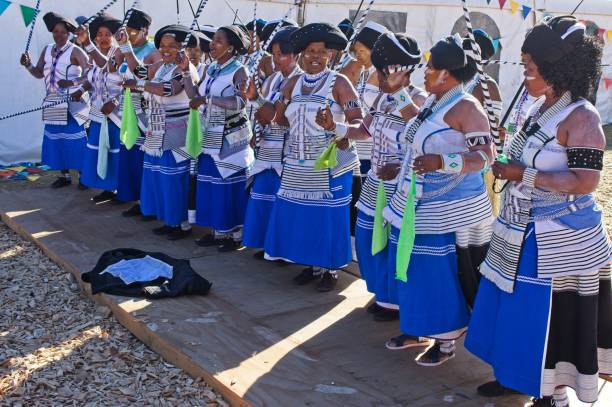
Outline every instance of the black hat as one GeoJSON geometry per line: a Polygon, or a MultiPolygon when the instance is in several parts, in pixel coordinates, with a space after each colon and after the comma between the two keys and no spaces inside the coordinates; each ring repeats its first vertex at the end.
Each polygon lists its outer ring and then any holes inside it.
{"type": "Polygon", "coordinates": [[[355,32],[354,28],[351,21],[347,18],[343,19],[338,25],[338,27],[343,33],[346,37],[346,38],[350,40],[354,34],[355,32]]]}
{"type": "Polygon", "coordinates": [[[229,42],[235,49],[238,54],[243,55],[247,53],[249,45],[249,41],[248,34],[245,34],[242,28],[237,25],[230,25],[221,27],[217,30],[223,31],[226,35],[229,42]]]}
{"type": "Polygon", "coordinates": [[[464,49],[463,44],[463,40],[457,33],[456,35],[447,37],[437,42],[430,50],[431,55],[430,58],[431,65],[436,69],[440,70],[442,69],[453,70],[465,67],[467,64],[467,54],[464,49]]]}
{"type": "Polygon", "coordinates": [[[202,51],[207,53],[211,51],[209,47],[211,40],[207,35],[200,31],[192,31],[192,34],[187,44],[187,47],[192,48],[198,46],[202,51]]]}
{"type": "Polygon", "coordinates": [[[290,19],[279,19],[277,20],[272,20],[267,23],[262,30],[262,32],[260,35],[260,40],[264,42],[268,41],[271,34],[278,25],[281,24],[281,27],[298,27],[298,24],[294,20],[290,19]]]}
{"type": "Polygon", "coordinates": [[[488,60],[494,55],[496,51],[493,40],[486,31],[480,29],[476,29],[472,32],[474,32],[474,37],[476,42],[480,48],[480,53],[483,60],[488,60]]]}
{"type": "Polygon", "coordinates": [[[134,8],[130,17],[126,25],[130,28],[137,29],[141,29],[149,27],[151,25],[152,19],[150,15],[139,9],[134,8]]]}
{"type": "Polygon", "coordinates": [[[279,30],[270,43],[267,51],[272,53],[272,46],[276,43],[278,43],[280,47],[283,54],[287,54],[294,53],[294,49],[291,40],[291,35],[299,28],[295,27],[286,27],[279,30]]]}
{"type": "Polygon", "coordinates": [[[58,23],[64,23],[68,31],[72,33],[75,32],[78,26],[78,23],[72,19],[63,16],[54,12],[48,12],[43,16],[43,20],[49,32],[52,32],[55,27],[58,23]]]}
{"type": "Polygon", "coordinates": [[[96,17],[89,25],[89,30],[91,38],[95,38],[100,27],[105,27],[109,29],[112,34],[115,34],[120,27],[122,23],[122,21],[113,17],[107,13],[103,13],[103,14],[96,17]]]}
{"type": "Polygon", "coordinates": [[[347,46],[348,41],[345,35],[336,27],[327,23],[311,23],[297,30],[292,34],[291,39],[294,47],[295,53],[301,53],[310,43],[317,42],[324,42],[327,49],[343,50],[347,46]]]}
{"type": "Polygon", "coordinates": [[[83,16],[77,16],[75,19],[75,20],[79,25],[83,25],[87,20],[87,17],[83,16]]]}
{"type": "MultiPolygon", "coordinates": [[[[261,38],[262,33],[263,29],[267,23],[266,20],[261,19],[257,19],[255,20],[256,30],[256,34],[261,38]]],[[[246,24],[246,28],[250,31],[252,32],[253,30],[253,20],[252,20],[246,24]]]]}
{"type": "Polygon", "coordinates": [[[358,41],[367,47],[367,48],[372,49],[377,39],[384,33],[388,31],[387,28],[380,24],[376,23],[372,21],[368,21],[364,27],[364,28],[359,31],[355,38],[355,41],[358,41]]]}
{"type": "Polygon", "coordinates": [[[200,39],[200,46],[203,52],[208,53],[210,52],[210,42],[212,42],[212,39],[215,33],[218,29],[217,27],[214,27],[210,25],[201,25],[199,31],[199,32],[203,33],[205,38],[204,39],[200,39]]]}
{"type": "Polygon", "coordinates": [[[381,35],[375,43],[372,49],[371,57],[372,63],[377,69],[381,71],[390,66],[397,65],[406,66],[418,64],[421,60],[422,54],[415,39],[404,34],[387,32],[381,35]]]}
{"type": "Polygon", "coordinates": [[[177,42],[182,43],[190,32],[189,28],[185,26],[173,24],[174,25],[168,25],[159,29],[156,33],[154,37],[154,41],[155,47],[159,49],[162,37],[165,35],[170,35],[174,37],[177,42]]]}
{"type": "Polygon", "coordinates": [[[582,41],[585,34],[586,26],[582,23],[572,16],[558,16],[546,22],[538,24],[529,32],[522,46],[521,52],[530,54],[536,64],[539,64],[543,62],[554,63],[572,52],[577,44],[582,41]]]}

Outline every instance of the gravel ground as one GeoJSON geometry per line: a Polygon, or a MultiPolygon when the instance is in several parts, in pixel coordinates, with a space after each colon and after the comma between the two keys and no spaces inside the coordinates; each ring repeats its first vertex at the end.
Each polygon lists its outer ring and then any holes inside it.
{"type": "Polygon", "coordinates": [[[169,406],[227,406],[226,402],[201,380],[194,380],[181,370],[163,361],[157,354],[150,350],[114,319],[107,308],[96,304],[82,295],[73,277],[50,260],[33,244],[21,238],[0,222],[0,406],[34,405],[39,406],[75,405],[82,406],[115,406],[138,405],[169,406]]]}

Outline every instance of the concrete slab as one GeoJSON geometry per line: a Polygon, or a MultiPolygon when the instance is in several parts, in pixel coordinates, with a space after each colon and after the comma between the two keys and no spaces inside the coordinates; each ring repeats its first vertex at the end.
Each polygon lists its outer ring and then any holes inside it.
{"type": "MultiPolygon", "coordinates": [[[[98,294],[94,299],[110,307],[119,321],[164,358],[195,376],[201,376],[235,405],[280,406],[488,406],[521,406],[528,400],[523,395],[490,400],[477,396],[475,386],[491,378],[490,369],[459,346],[456,359],[439,368],[422,368],[412,362],[419,350],[391,352],[384,349],[383,341],[398,333],[398,323],[374,323],[364,309],[371,299],[353,264],[350,273],[342,273],[338,290],[325,294],[317,293],[312,286],[298,287],[291,284],[291,279],[300,269],[298,265],[283,266],[254,259],[250,250],[229,254],[218,254],[215,249],[196,247],[191,240],[171,242],[153,235],[150,231],[158,223],[122,218],[119,213],[124,207],[107,203],[95,205],[89,199],[93,192],[81,192],[72,187],[58,191],[36,186],[10,190],[0,186],[0,212],[5,223],[22,235],[36,242],[52,259],[77,276],[91,269],[102,252],[117,247],[132,247],[144,250],[161,251],[178,258],[189,258],[195,270],[213,282],[213,289],[208,297],[186,297],[154,301],[98,294]]],[[[596,406],[612,405],[612,395],[602,382],[602,397],[596,406]]]]}

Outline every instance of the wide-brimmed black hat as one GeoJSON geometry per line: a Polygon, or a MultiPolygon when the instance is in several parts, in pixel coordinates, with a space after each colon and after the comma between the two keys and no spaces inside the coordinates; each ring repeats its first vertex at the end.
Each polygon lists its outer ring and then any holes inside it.
{"type": "Polygon", "coordinates": [[[226,34],[228,41],[234,48],[238,54],[243,55],[247,53],[249,46],[249,41],[248,34],[244,33],[243,29],[236,25],[231,25],[227,26],[219,27],[218,31],[222,31],[226,34]]]}
{"type": "Polygon", "coordinates": [[[398,65],[405,66],[413,65],[417,64],[421,61],[422,55],[421,51],[415,39],[405,34],[388,32],[379,36],[372,49],[371,57],[372,63],[378,70],[383,70],[390,66],[398,65]]]}
{"type": "Polygon", "coordinates": [[[58,23],[64,23],[68,31],[72,33],[76,31],[78,24],[76,21],[70,18],[66,17],[54,12],[48,12],[43,16],[43,20],[49,32],[52,32],[55,27],[58,23]]]}
{"type": "Polygon", "coordinates": [[[271,41],[267,50],[268,52],[272,52],[272,46],[275,44],[279,44],[281,48],[281,52],[284,54],[294,53],[293,43],[291,41],[291,35],[299,28],[295,27],[287,27],[280,29],[271,41]]]}
{"type": "Polygon", "coordinates": [[[310,43],[317,42],[324,42],[327,49],[344,50],[348,42],[348,41],[345,35],[341,32],[339,28],[327,23],[311,23],[297,30],[292,34],[291,39],[296,53],[300,53],[307,48],[310,43]]]}
{"type": "Polygon", "coordinates": [[[350,19],[346,18],[345,19],[341,21],[338,25],[338,27],[343,33],[346,37],[346,38],[350,40],[354,34],[355,30],[350,19]]]}
{"type": "MultiPolygon", "coordinates": [[[[262,19],[256,19],[255,22],[255,29],[257,36],[261,37],[263,29],[267,23],[267,21],[262,19]]],[[[246,24],[246,28],[250,31],[253,31],[254,21],[252,20],[246,24]]]]}
{"type": "Polygon", "coordinates": [[[357,34],[354,40],[358,41],[364,45],[371,50],[373,48],[374,44],[379,37],[384,33],[388,31],[387,28],[382,25],[372,21],[368,21],[364,27],[357,34]]]}
{"type": "Polygon", "coordinates": [[[260,40],[266,42],[269,38],[271,34],[276,28],[279,24],[283,27],[298,27],[298,24],[294,20],[288,19],[279,19],[277,20],[272,20],[267,23],[262,30],[262,32],[260,35],[260,40]]]}
{"type": "Polygon", "coordinates": [[[162,37],[165,35],[170,35],[174,37],[177,42],[182,43],[190,32],[189,28],[185,26],[173,24],[163,27],[157,31],[154,37],[154,41],[155,47],[159,49],[162,37]]]}
{"type": "Polygon", "coordinates": [[[122,21],[106,13],[102,13],[104,14],[97,16],[89,25],[89,29],[90,35],[93,39],[97,34],[99,28],[104,27],[108,28],[111,33],[115,34],[120,27],[122,23],[122,21]]]}
{"type": "Polygon", "coordinates": [[[134,8],[130,17],[126,25],[131,28],[136,29],[141,29],[149,27],[151,25],[152,19],[150,15],[139,9],[134,8]]]}
{"type": "Polygon", "coordinates": [[[204,52],[208,53],[211,49],[209,47],[211,40],[207,35],[200,31],[192,31],[192,34],[186,46],[192,48],[197,46],[204,52]]]}

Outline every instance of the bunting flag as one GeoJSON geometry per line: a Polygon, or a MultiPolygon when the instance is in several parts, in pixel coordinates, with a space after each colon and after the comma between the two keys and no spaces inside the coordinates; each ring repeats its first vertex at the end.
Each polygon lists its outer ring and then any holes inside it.
{"type": "Polygon", "coordinates": [[[493,44],[495,52],[497,52],[500,48],[501,47],[500,38],[496,38],[498,39],[492,39],[493,44]]]}
{"type": "Polygon", "coordinates": [[[607,31],[603,28],[598,28],[597,33],[598,37],[603,41],[604,39],[604,35],[606,32],[607,31]]]}
{"type": "Polygon", "coordinates": [[[426,62],[430,62],[429,61],[431,55],[431,52],[429,51],[425,51],[424,54],[423,53],[426,62]]]}
{"type": "Polygon", "coordinates": [[[5,0],[0,0],[0,15],[8,8],[11,3],[9,1],[5,0]]]}
{"type": "Polygon", "coordinates": [[[607,91],[612,83],[612,78],[604,78],[604,84],[607,91]]]}
{"type": "Polygon", "coordinates": [[[609,42],[612,42],[612,30],[608,30],[607,33],[607,38],[609,42]]]}
{"type": "Polygon", "coordinates": [[[526,19],[530,13],[532,9],[529,7],[525,5],[522,5],[522,15],[524,19],[526,19]]]}
{"type": "Polygon", "coordinates": [[[486,0],[488,5],[489,3],[490,5],[491,0],[486,0]]]}
{"type": "Polygon", "coordinates": [[[20,8],[24,23],[26,27],[28,27],[34,19],[36,15],[36,9],[34,8],[29,7],[21,5],[20,4],[20,8]]]}
{"type": "Polygon", "coordinates": [[[519,5],[520,4],[513,0],[510,0],[511,13],[514,14],[517,12],[519,5]]]}
{"type": "Polygon", "coordinates": [[[505,5],[506,1],[507,0],[498,0],[500,9],[503,9],[505,5]]]}

